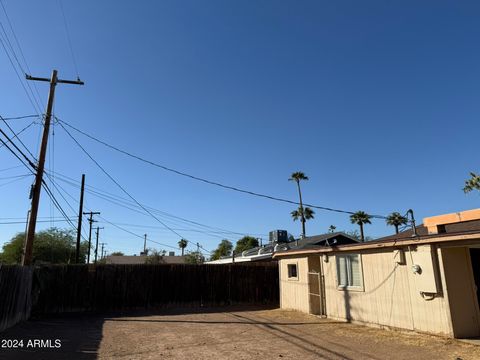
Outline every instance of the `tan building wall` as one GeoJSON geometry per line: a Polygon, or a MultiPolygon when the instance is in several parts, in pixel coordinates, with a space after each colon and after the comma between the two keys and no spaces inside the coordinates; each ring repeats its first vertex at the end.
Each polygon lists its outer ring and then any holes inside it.
{"type": "Polygon", "coordinates": [[[302,258],[284,259],[279,261],[280,283],[280,305],[282,309],[297,310],[302,312],[309,313],[308,271],[308,260],[307,256],[302,258]],[[288,264],[297,264],[297,269],[298,279],[288,279],[288,264]]]}
{"type": "MultiPolygon", "coordinates": [[[[428,270],[428,259],[424,259],[422,251],[410,254],[405,252],[405,264],[398,264],[393,251],[388,252],[382,251],[371,251],[362,253],[361,258],[363,274],[364,289],[359,291],[351,290],[341,290],[337,289],[336,264],[334,255],[324,267],[327,316],[338,319],[346,319],[397,328],[436,333],[453,336],[448,305],[444,297],[437,296],[427,301],[419,292],[424,290],[422,286],[424,282],[417,278],[425,274],[418,276],[413,273],[412,268],[413,263],[420,265],[423,271],[428,270]]],[[[440,284],[444,284],[444,280],[440,273],[436,275],[440,275],[440,284]]],[[[427,273],[431,281],[436,281],[427,273]]]]}
{"type": "Polygon", "coordinates": [[[480,335],[480,324],[479,319],[480,317],[474,279],[471,264],[471,260],[468,247],[458,247],[456,248],[448,248],[442,249],[442,256],[446,281],[446,291],[450,307],[453,328],[455,337],[471,337],[480,335]]]}
{"type": "MultiPolygon", "coordinates": [[[[361,251],[361,265],[363,276],[363,289],[338,289],[337,284],[337,272],[335,255],[328,255],[328,262],[325,262],[325,254],[321,259],[325,283],[326,315],[331,318],[432,333],[455,337],[480,335],[478,306],[476,300],[473,277],[467,248],[454,248],[440,249],[429,244],[411,248],[410,253],[407,247],[401,255],[395,249],[369,250],[361,251]],[[412,272],[413,264],[420,265],[422,270],[420,274],[412,272]]],[[[308,278],[308,258],[305,254],[303,258],[280,258],[281,307],[310,313],[308,278]],[[287,267],[288,263],[298,263],[298,281],[287,280],[287,267]]],[[[310,255],[310,257],[320,257],[320,255],[310,255]]]]}

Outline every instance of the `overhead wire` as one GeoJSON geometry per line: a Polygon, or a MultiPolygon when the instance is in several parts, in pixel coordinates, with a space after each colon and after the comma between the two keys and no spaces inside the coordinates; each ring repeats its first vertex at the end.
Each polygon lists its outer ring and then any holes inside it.
{"type": "MultiPolygon", "coordinates": [[[[5,45],[5,40],[3,40],[3,36],[0,32],[0,42],[9,61],[26,95],[33,108],[38,115],[39,118],[41,118],[40,113],[41,115],[41,109],[39,105],[35,103],[22,80],[22,78],[19,74],[17,69],[5,45]]],[[[29,86],[28,84],[27,82],[27,86],[29,86]]]]}
{"type": "Polygon", "coordinates": [[[24,115],[26,116],[9,117],[4,117],[4,120],[8,121],[11,120],[17,120],[29,118],[38,118],[38,115],[24,115]]]}
{"type": "Polygon", "coordinates": [[[79,77],[79,73],[78,68],[73,49],[70,33],[63,5],[62,0],[58,0],[58,2],[62,15],[65,32],[71,56],[77,76],[78,79],[79,77]]]}
{"type": "MultiPolygon", "coordinates": [[[[166,166],[141,157],[121,149],[95,137],[61,119],[57,118],[60,124],[66,126],[87,137],[96,142],[125,155],[166,171],[174,173],[181,176],[212,185],[226,189],[254,196],[296,205],[300,205],[299,202],[251,191],[213,181],[183,172],[166,166]]],[[[353,215],[355,212],[328,207],[305,203],[302,204],[305,206],[321,210],[346,214],[353,215]]],[[[386,219],[386,216],[380,215],[369,215],[373,218],[386,219]]]]}
{"type": "MultiPolygon", "coordinates": [[[[0,118],[5,124],[8,128],[13,134],[15,136],[12,138],[17,138],[17,139],[27,152],[31,155],[34,160],[36,160],[35,156],[32,153],[19,137],[19,133],[18,135],[14,130],[2,116],[0,114],[0,118]]],[[[23,129],[21,130],[23,131],[25,130],[33,124],[31,124],[29,125],[23,129]]]]}
{"type": "MultiPolygon", "coordinates": [[[[16,44],[20,52],[20,54],[25,64],[26,68],[28,71],[28,73],[32,73],[31,72],[30,68],[23,51],[13,26],[5,6],[3,2],[3,0],[0,0],[0,3],[12,33],[16,44]]],[[[41,100],[41,97],[35,82],[34,81],[33,86],[34,88],[38,97],[38,100],[41,100]]],[[[20,68],[22,69],[23,73],[26,73],[22,66],[19,64],[20,68]]],[[[29,86],[28,83],[27,81],[27,85],[29,86]]],[[[8,36],[7,39],[8,41],[8,36]]],[[[12,49],[13,51],[13,46],[12,49]]],[[[40,108],[41,110],[41,105],[40,108]]]]}
{"type": "MultiPolygon", "coordinates": [[[[33,125],[37,123],[34,121],[33,121],[18,132],[12,137],[12,140],[16,138],[25,131],[33,125]]],[[[0,144],[0,149],[3,145],[4,144],[0,144]]]]}
{"type": "MultiPolygon", "coordinates": [[[[130,206],[137,206],[128,200],[100,189],[87,185],[85,191],[104,200],[116,205],[141,214],[145,214],[145,213],[130,206]]],[[[179,220],[179,222],[183,222],[207,229],[211,229],[215,232],[227,234],[243,236],[254,235],[267,236],[266,234],[244,233],[237,232],[204,224],[181,217],[162,211],[146,205],[143,205],[153,212],[168,217],[179,220]]],[[[79,189],[78,181],[57,172],[57,179],[79,189]]]]}
{"type": "Polygon", "coordinates": [[[154,219],[181,239],[185,239],[188,243],[190,241],[162,221],[149,210],[139,202],[122,186],[112,176],[94,159],[92,155],[86,151],[86,150],[70,132],[64,127],[62,122],[58,122],[62,128],[67,134],[77,145],[91,160],[115,185],[140,207],[154,219]]]}
{"type": "Polygon", "coordinates": [[[0,187],[2,187],[16,182],[24,179],[32,175],[28,174],[17,178],[4,183],[0,184],[0,187]]]}

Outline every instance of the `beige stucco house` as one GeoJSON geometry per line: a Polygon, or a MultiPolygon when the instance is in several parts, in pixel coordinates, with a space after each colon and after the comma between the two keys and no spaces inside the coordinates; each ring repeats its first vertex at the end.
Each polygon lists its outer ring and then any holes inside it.
{"type": "Polygon", "coordinates": [[[416,237],[411,230],[392,236],[364,243],[288,251],[274,255],[279,260],[280,282],[280,304],[282,309],[291,309],[335,319],[391,328],[405,329],[442,335],[450,337],[480,337],[479,291],[480,287],[480,209],[426,218],[423,224],[416,228],[416,237]]]}

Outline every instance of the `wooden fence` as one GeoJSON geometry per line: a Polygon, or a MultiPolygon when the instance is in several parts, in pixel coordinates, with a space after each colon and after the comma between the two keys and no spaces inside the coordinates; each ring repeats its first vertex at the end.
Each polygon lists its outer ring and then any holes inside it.
{"type": "Polygon", "coordinates": [[[279,302],[279,284],[277,263],[263,263],[261,264],[197,265],[101,265],[89,268],[85,265],[67,265],[45,266],[35,269],[32,292],[33,302],[32,313],[36,315],[81,311],[112,311],[138,308],[196,306],[214,306],[234,304],[266,304],[276,306],[279,302]]]}
{"type": "Polygon", "coordinates": [[[31,299],[32,277],[33,269],[29,267],[0,265],[0,331],[12,326],[19,322],[29,318],[32,304],[31,299]]]}

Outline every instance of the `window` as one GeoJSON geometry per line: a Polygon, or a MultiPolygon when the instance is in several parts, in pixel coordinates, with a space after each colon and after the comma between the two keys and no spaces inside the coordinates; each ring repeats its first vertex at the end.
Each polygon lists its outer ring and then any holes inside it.
{"type": "Polygon", "coordinates": [[[288,271],[288,278],[290,279],[294,278],[296,279],[298,278],[297,269],[297,264],[289,264],[287,265],[288,271]]]}
{"type": "Polygon", "coordinates": [[[360,260],[360,254],[350,254],[348,255],[336,255],[337,273],[337,280],[339,288],[363,288],[363,283],[360,260]]]}

